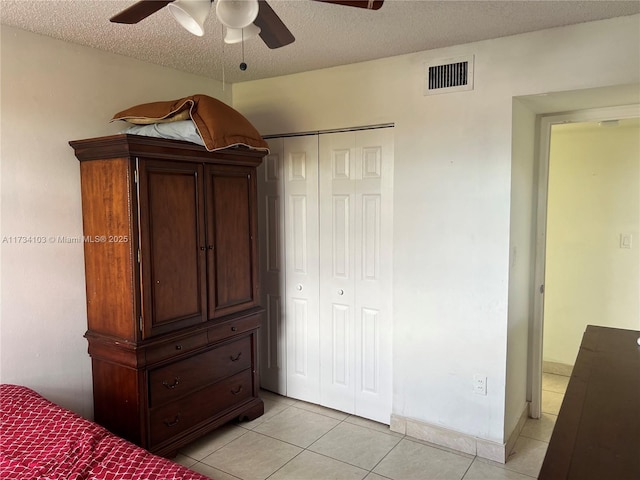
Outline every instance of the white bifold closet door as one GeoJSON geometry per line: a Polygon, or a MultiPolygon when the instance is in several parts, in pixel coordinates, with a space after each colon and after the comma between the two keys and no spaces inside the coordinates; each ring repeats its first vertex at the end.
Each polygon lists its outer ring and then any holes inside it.
{"type": "Polygon", "coordinates": [[[280,138],[269,142],[270,154],[265,157],[257,172],[258,220],[261,304],[265,309],[264,321],[258,332],[259,344],[258,354],[260,386],[264,389],[286,395],[286,371],[285,350],[286,346],[284,318],[284,297],[285,285],[284,262],[285,255],[284,238],[283,165],[283,143],[280,138]]]}
{"type": "Polygon", "coordinates": [[[266,310],[265,320],[260,331],[260,381],[262,388],[298,399],[319,404],[319,244],[318,221],[318,136],[312,135],[269,139],[270,153],[259,169],[258,200],[262,213],[259,226],[262,287],[262,303],[266,310]]]}
{"type": "Polygon", "coordinates": [[[393,129],[385,128],[275,139],[270,140],[271,153],[264,162],[259,187],[259,202],[263,211],[261,222],[261,247],[263,303],[267,311],[266,320],[261,331],[260,356],[261,385],[268,390],[386,423],[390,421],[392,386],[392,307],[391,303],[392,257],[393,129]]]}
{"type": "Polygon", "coordinates": [[[310,136],[284,138],[284,173],[285,269],[285,292],[286,384],[287,396],[319,404],[319,380],[319,278],[318,183],[318,146],[317,137],[310,136]]]}
{"type": "Polygon", "coordinates": [[[388,424],[390,420],[392,387],[392,225],[392,174],[393,144],[392,129],[374,129],[323,135],[319,137],[320,233],[320,387],[322,405],[388,424]]]}

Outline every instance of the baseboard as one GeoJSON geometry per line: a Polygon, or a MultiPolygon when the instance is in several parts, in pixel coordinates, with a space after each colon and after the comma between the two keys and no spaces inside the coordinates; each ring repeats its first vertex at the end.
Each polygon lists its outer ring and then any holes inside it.
{"type": "Polygon", "coordinates": [[[543,361],[543,373],[547,373],[565,376],[571,376],[573,368],[573,365],[571,365],[560,363],[547,361],[543,361]]]}
{"type": "Polygon", "coordinates": [[[527,419],[529,408],[527,403],[514,430],[505,444],[501,444],[458,432],[417,420],[392,414],[390,427],[391,431],[464,453],[477,456],[504,464],[516,441],[527,419]]]}
{"type": "Polygon", "coordinates": [[[520,417],[516,426],[509,437],[506,444],[505,453],[505,462],[511,453],[520,434],[526,422],[530,415],[530,404],[531,403],[527,402],[524,407],[520,417]]]}

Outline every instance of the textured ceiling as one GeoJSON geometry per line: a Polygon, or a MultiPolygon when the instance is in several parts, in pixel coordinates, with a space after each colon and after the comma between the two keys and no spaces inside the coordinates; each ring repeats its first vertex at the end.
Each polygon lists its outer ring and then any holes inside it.
{"type": "Polygon", "coordinates": [[[0,19],[2,24],[220,80],[231,83],[270,77],[448,46],[572,24],[640,13],[640,1],[606,0],[587,1],[569,0],[558,1],[528,0],[495,1],[483,0],[468,1],[386,0],[380,11],[372,11],[305,0],[268,0],[272,7],[296,37],[295,43],[272,51],[258,38],[246,41],[244,47],[244,58],[249,68],[243,72],[239,68],[243,53],[241,45],[224,45],[222,41],[222,27],[213,14],[206,20],[204,37],[193,36],[177,24],[166,7],[134,26],[109,23],[110,17],[132,4],[137,0],[0,0],[0,19]]]}

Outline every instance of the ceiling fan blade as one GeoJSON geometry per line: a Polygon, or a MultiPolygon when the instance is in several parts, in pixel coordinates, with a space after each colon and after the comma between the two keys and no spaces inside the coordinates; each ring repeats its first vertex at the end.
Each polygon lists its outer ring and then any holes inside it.
{"type": "Polygon", "coordinates": [[[259,12],[254,24],[261,28],[260,36],[266,45],[271,49],[279,48],[294,42],[295,38],[283,22],[265,0],[259,0],[259,12]]]}
{"type": "Polygon", "coordinates": [[[122,11],[111,18],[110,21],[114,23],[135,24],[166,6],[166,5],[175,0],[141,0],[122,11]]]}
{"type": "Polygon", "coordinates": [[[314,0],[316,1],[347,6],[362,8],[376,10],[380,9],[384,2],[384,0],[314,0]]]}

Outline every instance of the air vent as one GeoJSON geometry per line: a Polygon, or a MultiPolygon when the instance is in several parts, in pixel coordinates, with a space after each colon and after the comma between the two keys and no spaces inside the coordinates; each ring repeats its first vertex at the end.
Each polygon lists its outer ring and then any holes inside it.
{"type": "Polygon", "coordinates": [[[440,60],[425,63],[425,71],[426,77],[424,87],[424,95],[431,95],[435,94],[448,93],[473,89],[474,55],[470,56],[440,60]]]}

